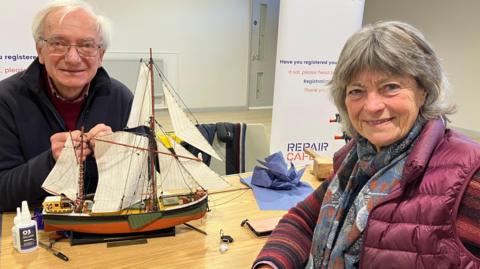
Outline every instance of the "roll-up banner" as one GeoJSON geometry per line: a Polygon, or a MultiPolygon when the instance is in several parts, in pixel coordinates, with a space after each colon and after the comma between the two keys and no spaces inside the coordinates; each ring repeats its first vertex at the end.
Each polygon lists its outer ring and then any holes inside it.
{"type": "Polygon", "coordinates": [[[274,152],[281,151],[287,161],[291,161],[296,165],[311,163],[311,158],[304,152],[304,148],[311,148],[321,156],[332,157],[334,152],[345,144],[340,127],[336,117],[337,111],[330,98],[327,84],[331,79],[340,52],[345,42],[349,36],[361,27],[364,7],[364,0],[281,0],[280,9],[277,50],[270,151],[274,152]]]}
{"type": "Polygon", "coordinates": [[[32,35],[31,27],[33,18],[38,11],[50,1],[44,0],[36,0],[34,1],[2,1],[1,5],[2,13],[0,17],[0,35],[2,40],[0,47],[0,80],[1,80],[25,69],[36,57],[35,44],[32,35]]]}

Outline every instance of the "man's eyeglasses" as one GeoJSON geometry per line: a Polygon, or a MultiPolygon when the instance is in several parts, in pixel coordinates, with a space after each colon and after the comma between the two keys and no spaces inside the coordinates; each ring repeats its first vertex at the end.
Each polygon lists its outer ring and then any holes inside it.
{"type": "Polygon", "coordinates": [[[98,53],[99,49],[102,48],[102,44],[97,44],[94,42],[86,42],[79,44],[73,45],[66,42],[62,40],[51,38],[53,39],[42,39],[42,41],[46,42],[47,47],[50,53],[54,54],[63,55],[67,53],[72,46],[75,47],[79,55],[83,57],[95,57],[98,53]]]}

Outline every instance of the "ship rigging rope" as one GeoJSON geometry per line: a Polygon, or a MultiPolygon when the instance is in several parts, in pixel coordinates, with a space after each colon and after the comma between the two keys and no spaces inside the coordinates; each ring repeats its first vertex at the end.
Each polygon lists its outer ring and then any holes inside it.
{"type": "MultiPolygon", "coordinates": [[[[232,201],[237,199],[244,195],[248,190],[248,187],[247,189],[243,189],[244,191],[237,195],[233,197],[229,196],[225,196],[231,199],[228,200],[220,203],[216,203],[217,201],[222,200],[223,200],[223,196],[222,198],[214,199],[210,199],[208,200],[214,204],[210,207],[214,210],[217,207],[228,203],[232,202],[232,201]]],[[[241,190],[240,188],[239,190],[241,190]]],[[[210,195],[209,197],[211,197],[210,195]]]]}
{"type": "Polygon", "coordinates": [[[194,158],[186,156],[181,155],[177,155],[152,149],[135,146],[130,145],[113,141],[99,138],[91,138],[94,140],[106,143],[108,143],[116,145],[123,146],[135,149],[152,152],[160,154],[173,156],[175,157],[187,159],[202,162],[200,161],[203,161],[198,158],[194,158]]]}
{"type": "MultiPolygon", "coordinates": [[[[172,84],[158,66],[154,61],[153,65],[160,78],[161,81],[166,85],[168,89],[174,96],[174,98],[182,104],[183,108],[187,111],[190,116],[194,120],[197,125],[199,125],[199,121],[185,103],[184,101],[174,88],[172,84]]],[[[227,158],[226,157],[226,153],[221,152],[218,148],[214,148],[215,152],[224,160],[227,165],[233,164],[233,161],[232,161],[227,158]]]]}
{"type": "MultiPolygon", "coordinates": [[[[167,88],[171,92],[175,99],[181,103],[183,107],[189,113],[190,117],[194,119],[196,124],[198,125],[199,123],[198,119],[195,116],[185,103],[183,99],[181,97],[177,92],[170,81],[168,79],[159,67],[156,62],[153,62],[153,65],[162,83],[164,83],[167,88]]],[[[234,162],[226,158],[226,153],[221,152],[218,148],[214,148],[215,152],[224,160],[226,164],[230,164],[234,162]]],[[[155,121],[160,128],[161,131],[165,134],[166,134],[162,127],[162,125],[154,118],[155,121]]],[[[196,160],[198,161],[202,161],[203,160],[197,158],[196,160]]],[[[144,62],[142,58],[140,62],[144,62]]],[[[182,157],[181,155],[177,155],[178,157],[182,157]]],[[[232,186],[234,186],[228,182],[227,183],[232,186]]],[[[201,152],[203,153],[201,154],[207,154],[205,153],[201,152]]],[[[167,154],[169,153],[165,153],[163,154],[167,154]]],[[[188,157],[183,157],[186,158],[188,157]]]]}
{"type": "Polygon", "coordinates": [[[187,110],[189,115],[195,120],[196,124],[199,124],[198,120],[188,107],[185,103],[184,101],[176,91],[170,82],[158,66],[154,61],[154,67],[156,71],[159,76],[161,81],[165,84],[169,91],[174,95],[175,99],[178,99],[183,106],[183,108],[187,110]]]}

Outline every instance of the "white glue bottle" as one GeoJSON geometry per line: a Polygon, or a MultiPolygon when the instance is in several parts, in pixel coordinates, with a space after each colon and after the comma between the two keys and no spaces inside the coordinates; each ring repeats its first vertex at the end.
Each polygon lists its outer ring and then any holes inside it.
{"type": "Polygon", "coordinates": [[[27,201],[22,201],[22,205],[21,216],[19,223],[18,223],[15,236],[17,249],[20,253],[25,253],[30,252],[38,248],[38,234],[37,225],[36,221],[32,220],[31,217],[28,206],[27,201]]]}
{"type": "Polygon", "coordinates": [[[17,241],[16,236],[18,233],[18,223],[20,222],[21,216],[21,212],[20,207],[17,207],[16,210],[17,212],[15,217],[14,218],[14,224],[12,228],[12,240],[14,248],[17,249],[17,241]]]}

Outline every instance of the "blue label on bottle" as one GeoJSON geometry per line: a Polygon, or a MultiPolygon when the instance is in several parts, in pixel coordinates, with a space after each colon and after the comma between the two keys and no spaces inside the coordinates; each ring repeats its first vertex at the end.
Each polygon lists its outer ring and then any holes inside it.
{"type": "Polygon", "coordinates": [[[36,227],[34,225],[27,227],[23,228],[19,228],[19,246],[21,250],[25,250],[36,247],[37,245],[37,240],[36,227]]]}

